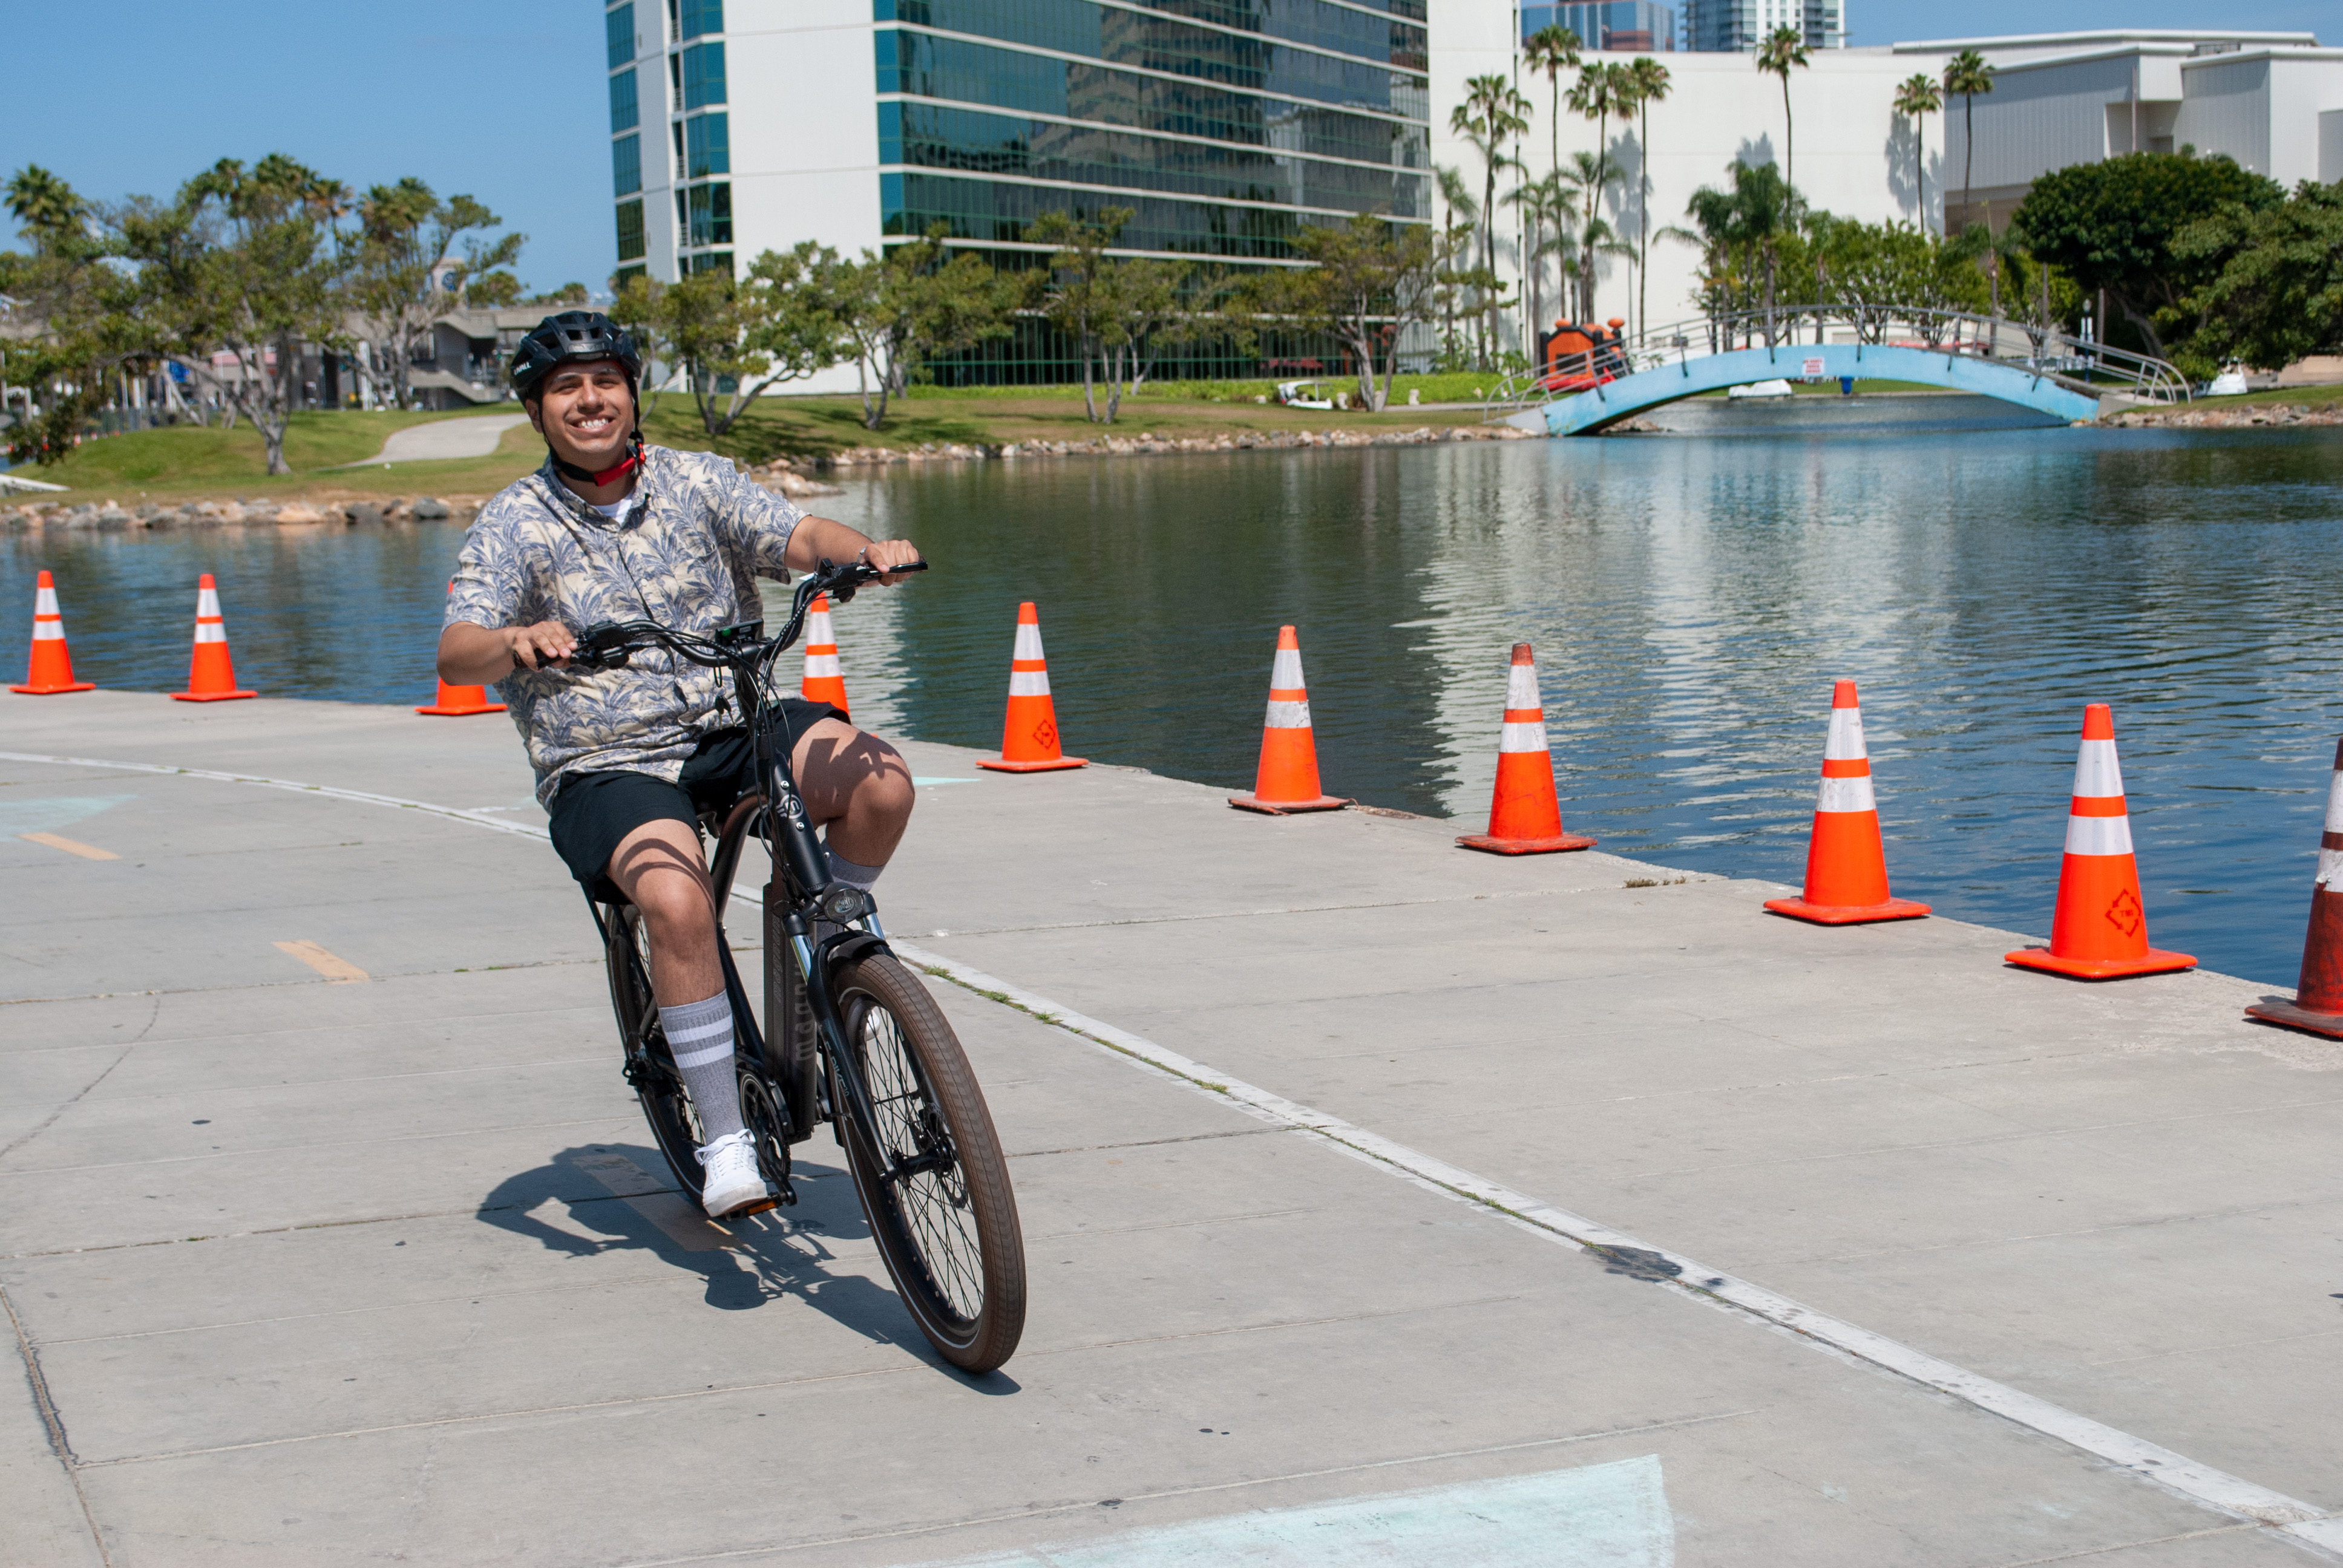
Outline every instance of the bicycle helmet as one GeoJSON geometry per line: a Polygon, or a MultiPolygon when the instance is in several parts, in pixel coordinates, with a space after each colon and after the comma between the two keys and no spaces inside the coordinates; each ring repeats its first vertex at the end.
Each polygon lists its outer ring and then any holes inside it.
{"type": "Polygon", "coordinates": [[[572,478],[599,486],[620,477],[642,461],[643,440],[639,426],[639,380],[642,359],[630,335],[598,311],[569,310],[546,317],[522,339],[515,351],[509,378],[518,397],[526,401],[548,376],[561,364],[615,359],[626,372],[638,427],[629,436],[628,457],[611,468],[596,472],[568,462],[548,446],[548,453],[558,470],[572,478]]]}

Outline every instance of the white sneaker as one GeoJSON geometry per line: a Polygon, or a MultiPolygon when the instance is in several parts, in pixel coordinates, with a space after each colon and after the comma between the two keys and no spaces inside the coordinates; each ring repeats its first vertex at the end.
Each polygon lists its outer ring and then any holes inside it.
{"type": "Polygon", "coordinates": [[[770,1197],[759,1168],[756,1151],[751,1133],[744,1130],[697,1149],[697,1158],[705,1170],[701,1200],[704,1210],[712,1218],[721,1218],[754,1205],[763,1205],[770,1197]]]}

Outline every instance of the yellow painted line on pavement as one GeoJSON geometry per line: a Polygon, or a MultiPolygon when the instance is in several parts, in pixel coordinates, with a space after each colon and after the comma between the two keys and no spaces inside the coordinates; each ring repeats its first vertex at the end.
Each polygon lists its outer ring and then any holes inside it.
{"type": "Polygon", "coordinates": [[[115,860],[120,858],[116,853],[45,831],[35,831],[18,835],[22,839],[61,850],[78,857],[95,860],[115,860]]]}
{"type": "Polygon", "coordinates": [[[333,983],[353,983],[367,981],[370,978],[367,972],[312,941],[305,940],[276,941],[277,949],[307,965],[333,983]]]}

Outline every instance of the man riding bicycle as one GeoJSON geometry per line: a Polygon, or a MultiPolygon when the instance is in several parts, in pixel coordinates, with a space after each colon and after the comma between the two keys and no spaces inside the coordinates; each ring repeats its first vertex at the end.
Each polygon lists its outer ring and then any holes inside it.
{"type": "MultiPolygon", "coordinates": [[[[720,456],[646,446],[639,430],[640,358],[629,336],[598,312],[569,311],[547,317],[517,348],[510,380],[549,452],[544,466],[487,502],[468,533],[447,609],[437,671],[449,684],[496,684],[524,739],[556,849],[591,898],[636,904],[649,932],[651,981],[664,1033],[702,1127],[703,1205],[712,1217],[765,1205],[769,1197],[739,1105],[732,1019],[718,951],[717,915],[694,813],[723,809],[758,788],[751,745],[728,679],[661,649],[637,654],[626,668],[588,673],[568,668],[581,629],[599,622],[643,619],[697,633],[762,618],[755,577],[779,579],[832,559],[891,568],[920,560],[909,541],[876,541],[766,492],[720,456]]],[[[787,699],[779,705],[798,786],[814,822],[826,827],[830,870],[838,880],[868,890],[894,852],[914,802],[911,778],[900,754],[826,704],[787,699]]]]}

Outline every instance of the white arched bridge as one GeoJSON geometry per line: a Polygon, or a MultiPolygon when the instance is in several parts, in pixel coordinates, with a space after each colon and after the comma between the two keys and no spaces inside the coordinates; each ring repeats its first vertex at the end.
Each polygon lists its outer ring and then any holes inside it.
{"type": "Polygon", "coordinates": [[[1518,374],[1499,386],[1489,401],[1489,417],[1561,437],[1594,434],[1654,408],[1685,398],[1768,380],[1895,380],[1982,395],[2070,422],[2093,420],[2117,407],[2186,401],[2190,391],[2185,376],[2163,360],[2073,337],[2054,328],[1960,312],[1918,308],[1839,306],[1748,312],[1671,324],[1553,358],[1540,374],[1518,374]]]}

